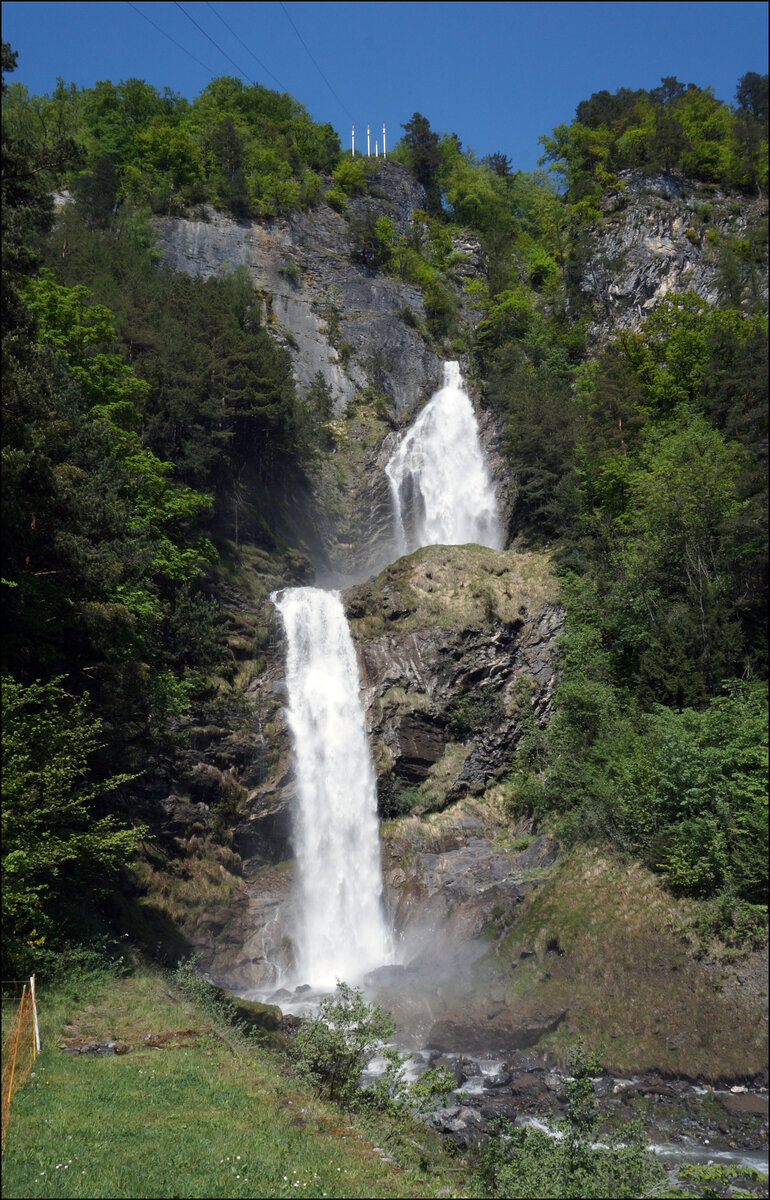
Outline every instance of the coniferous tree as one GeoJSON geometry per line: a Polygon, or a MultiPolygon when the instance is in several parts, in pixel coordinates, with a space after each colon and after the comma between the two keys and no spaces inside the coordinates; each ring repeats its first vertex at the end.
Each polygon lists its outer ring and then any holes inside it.
{"type": "Polygon", "coordinates": [[[439,171],[442,159],[439,135],[432,130],[428,119],[416,111],[410,121],[402,125],[405,132],[403,141],[409,155],[409,164],[418,181],[422,184],[426,191],[426,208],[428,212],[436,213],[441,211],[441,194],[439,180],[439,171]]]}

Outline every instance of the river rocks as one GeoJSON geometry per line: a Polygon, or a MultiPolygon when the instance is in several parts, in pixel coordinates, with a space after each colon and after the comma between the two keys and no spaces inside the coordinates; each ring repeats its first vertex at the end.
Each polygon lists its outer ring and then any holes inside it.
{"type": "Polygon", "coordinates": [[[485,1079],[484,1087],[487,1089],[494,1089],[508,1086],[511,1082],[512,1076],[509,1071],[504,1070],[493,1076],[490,1076],[485,1079]]]}
{"type": "Polygon", "coordinates": [[[720,1100],[725,1109],[732,1114],[750,1113],[768,1116],[768,1098],[749,1093],[736,1095],[730,1094],[720,1096],[720,1100]]]}
{"type": "Polygon", "coordinates": [[[432,1128],[448,1136],[461,1148],[467,1149],[477,1144],[485,1138],[486,1124],[482,1115],[477,1109],[457,1104],[440,1109],[428,1119],[427,1124],[432,1128]]]}
{"type": "Polygon", "coordinates": [[[418,973],[417,968],[399,964],[381,966],[368,973],[364,978],[364,985],[369,988],[376,989],[395,989],[402,990],[411,986],[416,980],[418,973]]]}
{"type": "Polygon", "coordinates": [[[124,1055],[130,1052],[131,1047],[125,1042],[120,1040],[91,1040],[79,1038],[68,1038],[63,1041],[61,1048],[65,1053],[77,1055],[124,1055]]]}

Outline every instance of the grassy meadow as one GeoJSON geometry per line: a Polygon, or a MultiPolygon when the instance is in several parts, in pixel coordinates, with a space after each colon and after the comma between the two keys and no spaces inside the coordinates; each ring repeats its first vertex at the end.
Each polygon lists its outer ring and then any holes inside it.
{"type": "Polygon", "coordinates": [[[170,975],[141,963],[121,979],[88,974],[39,995],[42,1049],[33,1071],[12,1100],[3,1164],[4,1197],[420,1197],[469,1195],[464,1162],[443,1152],[438,1139],[422,1126],[394,1125],[383,1118],[363,1124],[318,1099],[291,1079],[286,1058],[266,1041],[223,1026],[205,1004],[182,995],[170,975]],[[123,1041],[131,1047],[129,1053],[106,1055],[65,1053],[64,1044],[92,1039],[123,1041]]]}

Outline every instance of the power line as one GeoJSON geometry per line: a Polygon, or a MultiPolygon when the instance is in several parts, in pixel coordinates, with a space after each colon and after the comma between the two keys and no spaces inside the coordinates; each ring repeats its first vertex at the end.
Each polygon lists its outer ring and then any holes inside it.
{"type": "Polygon", "coordinates": [[[260,67],[278,86],[284,93],[287,90],[265,65],[256,57],[250,49],[227,23],[221,15],[214,9],[213,5],[206,0],[207,5],[218,18],[230,33],[241,45],[260,67]]]}
{"type": "Polygon", "coordinates": [[[215,47],[236,69],[241,77],[249,81],[250,79],[248,73],[244,72],[240,67],[189,14],[183,8],[178,0],[174,0],[175,4],[180,10],[215,47]]]}
{"type": "Polygon", "coordinates": [[[206,70],[209,74],[213,76],[215,72],[174,39],[171,35],[167,33],[133,4],[131,0],[127,0],[130,7],[147,21],[153,27],[192,59],[206,70]]]}
{"type": "Polygon", "coordinates": [[[355,120],[345,104],[339,98],[318,64],[305,42],[289,14],[282,0],[280,0],[280,5],[293,29],[308,55],[332,94],[340,106],[346,113],[351,120],[355,120]]]}

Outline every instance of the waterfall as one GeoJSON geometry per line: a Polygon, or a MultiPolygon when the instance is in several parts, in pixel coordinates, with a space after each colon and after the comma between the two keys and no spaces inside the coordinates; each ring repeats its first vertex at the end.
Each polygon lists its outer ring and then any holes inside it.
{"type": "Polygon", "coordinates": [[[299,919],[296,940],[297,978],[315,988],[334,986],[336,978],[355,984],[368,971],[389,961],[390,942],[382,907],[382,879],[377,811],[376,781],[368,745],[355,651],[339,593],[305,587],[280,590],[271,597],[283,620],[287,638],[288,721],[293,741],[298,795],[295,823],[295,849],[298,869],[299,919]]]}
{"type": "MultiPolygon", "coordinates": [[[[298,797],[294,825],[297,868],[298,916],[295,940],[297,979],[316,988],[332,987],[338,978],[353,984],[374,968],[392,961],[392,947],[384,916],[377,806],[376,779],[369,751],[354,647],[339,593],[306,587],[280,590],[271,597],[283,621],[287,639],[288,722],[293,742],[298,797]]],[[[456,361],[444,365],[444,382],[397,447],[385,468],[391,485],[400,554],[424,545],[477,543],[499,550],[503,540],[495,495],[479,440],[477,421],[456,361]]]]}
{"type": "Polygon", "coordinates": [[[495,549],[502,549],[503,537],[495,494],[479,440],[478,426],[472,404],[464,388],[458,362],[444,363],[444,382],[395,449],[385,468],[391,486],[399,554],[406,554],[424,545],[477,543],[495,549]]]}

